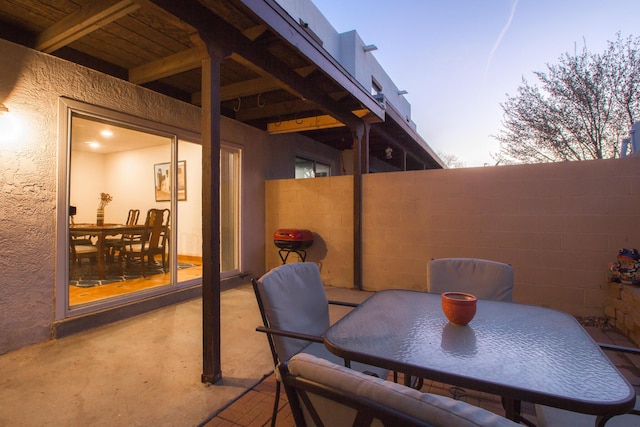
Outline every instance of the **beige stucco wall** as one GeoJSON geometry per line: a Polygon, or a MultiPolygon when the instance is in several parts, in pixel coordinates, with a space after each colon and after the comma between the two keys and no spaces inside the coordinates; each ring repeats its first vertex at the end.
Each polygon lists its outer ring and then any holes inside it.
{"type": "MultiPolygon", "coordinates": [[[[479,257],[510,263],[515,269],[514,299],[518,302],[552,307],[578,315],[602,315],[606,293],[605,283],[608,263],[614,261],[619,247],[640,247],[640,158],[532,165],[422,171],[366,175],[363,181],[363,286],[369,290],[400,288],[426,290],[426,267],[428,259],[440,257],[479,257]]],[[[353,281],[352,181],[349,177],[309,180],[269,181],[266,185],[266,240],[268,269],[280,264],[270,233],[282,227],[306,228],[318,234],[326,251],[311,247],[307,261],[320,262],[324,282],[334,286],[352,287],[353,281]]]]}

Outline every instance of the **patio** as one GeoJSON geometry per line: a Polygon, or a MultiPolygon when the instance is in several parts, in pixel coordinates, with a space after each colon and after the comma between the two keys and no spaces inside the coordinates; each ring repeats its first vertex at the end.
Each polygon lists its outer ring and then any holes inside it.
{"type": "MultiPolygon", "coordinates": [[[[201,327],[201,299],[196,299],[161,309],[110,325],[57,340],[31,346],[0,356],[0,400],[13,410],[0,413],[0,425],[37,426],[46,421],[52,425],[75,425],[242,426],[269,425],[275,388],[272,362],[265,336],[253,330],[261,321],[251,286],[247,284],[223,292],[221,300],[222,334],[222,382],[214,387],[200,383],[202,334],[201,327]]],[[[640,391],[640,359],[618,354],[610,356],[636,389],[640,391]]],[[[623,345],[632,345],[620,332],[612,328],[586,327],[597,341],[623,345]]],[[[469,391],[466,401],[501,414],[498,397],[469,391]]],[[[369,293],[329,287],[326,292],[330,298],[357,302],[367,297],[369,293]]],[[[284,397],[277,426],[294,425],[284,397]]],[[[448,387],[442,384],[427,382],[422,390],[447,395],[448,387]]],[[[344,315],[347,309],[336,308],[331,312],[332,322],[344,315]]],[[[525,406],[524,411],[533,418],[532,408],[525,406]]]]}

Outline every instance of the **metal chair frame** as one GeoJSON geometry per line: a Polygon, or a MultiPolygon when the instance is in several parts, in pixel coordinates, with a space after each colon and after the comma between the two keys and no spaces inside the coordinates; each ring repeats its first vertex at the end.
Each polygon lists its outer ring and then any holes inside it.
{"type": "MultiPolygon", "coordinates": [[[[275,368],[285,361],[281,361],[278,355],[274,341],[274,335],[299,339],[311,342],[324,343],[324,338],[320,336],[305,334],[293,331],[287,331],[270,327],[270,323],[266,315],[262,298],[259,292],[257,279],[253,278],[252,281],[253,288],[263,323],[264,326],[260,326],[256,327],[256,331],[266,333],[275,368]]],[[[276,380],[276,384],[275,397],[271,425],[272,427],[275,426],[277,416],[280,394],[281,384],[279,380],[276,380]]],[[[351,307],[357,307],[358,304],[354,303],[331,300],[327,302],[332,305],[351,307]]]]}
{"type": "Polygon", "coordinates": [[[340,403],[356,410],[357,414],[352,425],[359,427],[370,426],[376,418],[385,426],[428,427],[432,425],[428,423],[364,397],[351,393],[305,378],[294,375],[289,372],[287,361],[279,364],[280,375],[289,403],[297,427],[307,427],[303,411],[304,404],[316,427],[324,426],[318,413],[309,398],[309,394],[317,395],[340,403]]]}

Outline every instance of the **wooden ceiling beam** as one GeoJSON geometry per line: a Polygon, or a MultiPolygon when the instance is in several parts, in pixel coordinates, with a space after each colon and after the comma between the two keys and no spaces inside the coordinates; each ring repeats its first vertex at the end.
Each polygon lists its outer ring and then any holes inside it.
{"type": "MultiPolygon", "coordinates": [[[[265,105],[246,108],[243,107],[240,111],[236,113],[236,119],[242,121],[246,121],[262,119],[270,117],[287,115],[320,109],[317,105],[309,101],[300,99],[271,103],[263,99],[265,105]]],[[[344,97],[344,92],[335,93],[329,94],[332,98],[337,100],[344,97]]],[[[374,122],[381,121],[374,115],[374,122]]],[[[367,121],[370,117],[368,116],[362,117],[367,121]]],[[[253,95],[265,92],[257,92],[252,94],[253,95]]]]}
{"type": "Polygon", "coordinates": [[[41,51],[48,53],[53,52],[62,47],[69,44],[85,35],[98,29],[103,26],[131,13],[141,6],[132,0],[94,0],[52,25],[40,33],[36,39],[35,45],[35,49],[41,51]]]}
{"type": "Polygon", "coordinates": [[[199,49],[195,47],[187,50],[135,67],[129,70],[129,81],[136,84],[141,84],[145,83],[198,68],[202,65],[199,49]]]}
{"type": "MultiPolygon", "coordinates": [[[[383,106],[378,103],[356,79],[355,77],[345,72],[338,62],[325,49],[321,48],[312,36],[301,29],[297,22],[278,5],[276,0],[239,0],[265,23],[270,26],[270,31],[282,38],[289,45],[303,56],[310,59],[311,64],[317,64],[324,73],[358,100],[360,104],[367,108],[374,114],[384,120],[385,114],[383,106]]],[[[338,114],[347,113],[345,119],[351,121],[347,108],[338,114]]],[[[331,106],[330,102],[324,105],[331,106]]],[[[359,123],[353,123],[355,127],[359,123]]]]}
{"type": "MultiPolygon", "coordinates": [[[[280,85],[293,94],[302,99],[307,99],[315,103],[323,110],[349,126],[354,127],[358,126],[361,122],[350,110],[334,100],[317,86],[306,80],[282,60],[265,50],[263,46],[254,43],[239,31],[196,0],[188,2],[188,7],[182,2],[178,3],[172,0],[152,0],[155,4],[173,14],[198,30],[201,38],[206,42],[209,49],[219,49],[230,50],[237,54],[236,58],[244,58],[246,64],[252,64],[253,69],[259,69],[261,76],[269,75],[277,79],[280,85]]],[[[327,67],[333,66],[327,63],[327,67]]]]}
{"type": "MultiPolygon", "coordinates": [[[[300,132],[333,128],[346,126],[345,124],[330,115],[319,115],[321,116],[316,116],[290,120],[267,123],[267,132],[270,134],[278,134],[300,132]]],[[[364,117],[371,113],[366,109],[356,110],[351,113],[358,117],[364,117]]]]}
{"type": "MultiPolygon", "coordinates": [[[[220,97],[221,101],[226,101],[242,97],[256,95],[280,89],[282,89],[282,84],[275,78],[267,74],[262,72],[262,77],[229,84],[220,88],[220,97]]],[[[302,76],[308,75],[317,68],[314,66],[306,66],[295,69],[295,71],[302,76]]],[[[200,92],[192,94],[192,103],[198,106],[201,95],[200,92]]]]}
{"type": "Polygon", "coordinates": [[[294,100],[275,103],[271,103],[265,102],[264,106],[259,106],[259,105],[248,108],[243,107],[236,113],[235,118],[241,121],[248,121],[280,116],[289,115],[301,112],[316,110],[319,108],[314,104],[300,99],[294,99],[294,100]]]}
{"type": "Polygon", "coordinates": [[[269,76],[266,76],[222,86],[220,89],[220,101],[226,101],[240,97],[249,96],[280,89],[281,87],[277,80],[269,76]]]}
{"type": "Polygon", "coordinates": [[[246,29],[241,33],[244,35],[250,40],[253,41],[256,39],[265,32],[268,28],[269,27],[265,24],[260,24],[246,29]]]}

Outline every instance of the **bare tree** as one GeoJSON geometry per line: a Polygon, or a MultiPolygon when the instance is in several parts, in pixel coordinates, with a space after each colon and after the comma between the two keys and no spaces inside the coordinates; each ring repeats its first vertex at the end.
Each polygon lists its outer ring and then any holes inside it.
{"type": "Polygon", "coordinates": [[[503,127],[495,137],[500,142],[500,152],[492,157],[502,163],[532,163],[609,158],[620,156],[619,140],[627,134],[631,126],[640,116],[640,38],[629,37],[623,40],[618,33],[616,40],[608,43],[608,47],[603,54],[590,53],[585,46],[580,52],[562,54],[557,65],[547,65],[548,72],[534,72],[542,87],[530,85],[524,78],[516,96],[507,96],[507,101],[501,104],[503,111],[503,127]]]}
{"type": "Polygon", "coordinates": [[[440,159],[445,163],[448,168],[462,168],[466,167],[465,163],[456,156],[457,155],[442,152],[438,151],[437,154],[440,159]]]}

